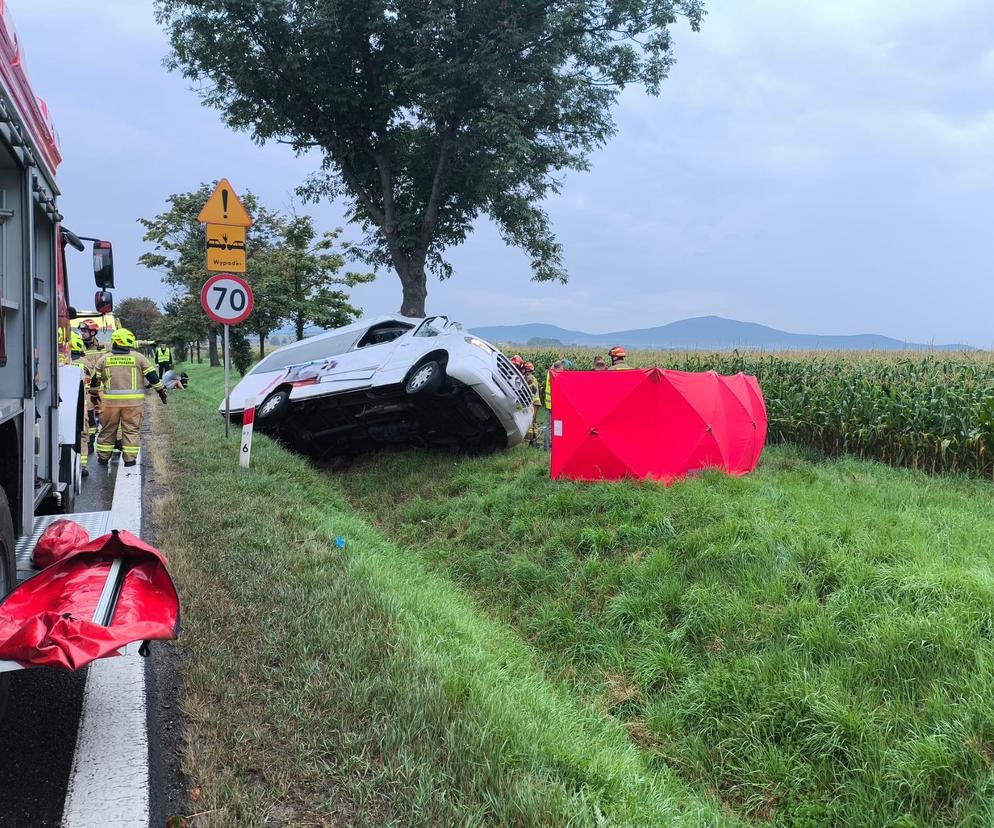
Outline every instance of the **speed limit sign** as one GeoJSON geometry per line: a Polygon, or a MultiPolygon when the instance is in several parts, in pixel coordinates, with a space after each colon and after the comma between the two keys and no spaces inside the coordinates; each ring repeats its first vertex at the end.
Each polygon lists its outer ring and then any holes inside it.
{"type": "Polygon", "coordinates": [[[245,320],[253,309],[253,296],[250,286],[241,278],[231,274],[222,273],[212,276],[204,285],[201,292],[201,303],[207,315],[217,322],[226,325],[236,325],[245,320]]]}

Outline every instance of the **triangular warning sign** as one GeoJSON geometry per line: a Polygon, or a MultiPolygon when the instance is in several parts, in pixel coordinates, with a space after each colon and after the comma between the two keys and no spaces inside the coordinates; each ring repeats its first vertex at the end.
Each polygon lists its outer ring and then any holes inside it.
{"type": "Polygon", "coordinates": [[[222,178],[198,216],[198,220],[202,223],[206,223],[242,227],[251,227],[252,219],[233,189],[227,179],[222,178]]]}

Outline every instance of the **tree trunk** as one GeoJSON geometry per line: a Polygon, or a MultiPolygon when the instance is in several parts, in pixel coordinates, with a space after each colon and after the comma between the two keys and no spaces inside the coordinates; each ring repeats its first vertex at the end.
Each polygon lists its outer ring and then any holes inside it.
{"type": "Polygon", "coordinates": [[[196,359],[198,364],[202,364],[201,347],[201,343],[199,337],[196,343],[196,359]]]}
{"type": "Polygon", "coordinates": [[[297,314],[295,321],[295,329],[297,342],[304,338],[304,325],[305,321],[303,315],[297,314]]]}
{"type": "Polygon", "coordinates": [[[402,284],[403,296],[400,312],[403,316],[418,318],[426,317],[425,307],[427,294],[427,283],[424,265],[408,262],[406,266],[397,268],[398,274],[402,284]]]}
{"type": "Polygon", "coordinates": [[[259,355],[261,361],[265,356],[265,349],[266,337],[265,333],[260,331],[258,335],[259,335],[259,355]]]}
{"type": "Polygon", "coordinates": [[[215,329],[212,328],[209,333],[208,338],[208,345],[209,361],[210,367],[221,367],[221,362],[219,356],[217,337],[217,333],[215,329]]]}

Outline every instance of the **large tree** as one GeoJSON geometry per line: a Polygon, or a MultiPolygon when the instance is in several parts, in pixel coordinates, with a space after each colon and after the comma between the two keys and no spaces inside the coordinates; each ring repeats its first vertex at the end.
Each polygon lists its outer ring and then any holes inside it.
{"type": "Polygon", "coordinates": [[[482,213],[495,221],[507,243],[520,247],[530,256],[534,279],[566,281],[562,253],[541,200],[560,189],[562,170],[587,169],[589,155],[615,132],[611,108],[625,85],[639,82],[655,95],[672,62],[670,28],[680,14],[696,29],[704,12],[701,0],[156,0],[157,19],[167,27],[173,49],[169,65],[198,83],[204,102],[220,110],[230,127],[249,130],[256,140],[280,139],[300,151],[315,147],[323,153],[323,168],[304,189],[311,196],[342,197],[349,205],[352,219],[365,226],[368,260],[395,268],[403,287],[402,313],[424,316],[428,269],[445,278],[452,270],[443,255],[446,248],[464,240],[474,220],[482,213]]]}
{"type": "Polygon", "coordinates": [[[116,316],[123,326],[131,330],[139,340],[148,340],[154,336],[154,327],[162,314],[157,304],[153,299],[146,297],[129,297],[119,302],[116,308],[116,316]]]}

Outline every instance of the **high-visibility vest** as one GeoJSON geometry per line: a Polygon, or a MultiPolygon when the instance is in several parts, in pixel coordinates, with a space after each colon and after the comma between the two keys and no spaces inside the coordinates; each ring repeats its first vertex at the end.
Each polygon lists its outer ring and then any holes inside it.
{"type": "Polygon", "coordinates": [[[171,352],[169,346],[157,347],[155,351],[155,358],[157,363],[171,362],[171,352]]]}
{"type": "Polygon", "coordinates": [[[547,373],[546,379],[545,396],[545,407],[551,411],[552,406],[551,395],[551,368],[547,373]]]}
{"type": "Polygon", "coordinates": [[[144,402],[145,377],[155,376],[154,390],[163,390],[163,385],[157,374],[156,370],[143,355],[134,351],[113,351],[104,354],[97,360],[91,381],[91,390],[102,388],[104,405],[138,405],[144,402]]]}

